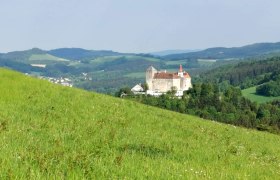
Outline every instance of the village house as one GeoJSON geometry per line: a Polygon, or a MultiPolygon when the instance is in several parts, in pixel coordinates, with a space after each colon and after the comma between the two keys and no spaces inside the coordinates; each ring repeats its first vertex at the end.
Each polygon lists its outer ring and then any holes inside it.
{"type": "Polygon", "coordinates": [[[134,86],[131,90],[134,94],[145,94],[143,87],[142,88],[141,84],[138,84],[134,86]]]}

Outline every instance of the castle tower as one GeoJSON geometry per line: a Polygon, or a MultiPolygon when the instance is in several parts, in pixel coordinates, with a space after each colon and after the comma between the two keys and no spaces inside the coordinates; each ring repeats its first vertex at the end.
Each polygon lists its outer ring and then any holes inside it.
{"type": "Polygon", "coordinates": [[[178,73],[178,76],[183,77],[184,77],[184,74],[183,70],[182,65],[180,65],[178,73]]]}
{"type": "Polygon", "coordinates": [[[148,89],[151,90],[153,89],[152,85],[153,86],[152,80],[153,82],[154,74],[158,72],[157,71],[153,66],[150,66],[146,71],[146,82],[148,86],[148,89]]]}

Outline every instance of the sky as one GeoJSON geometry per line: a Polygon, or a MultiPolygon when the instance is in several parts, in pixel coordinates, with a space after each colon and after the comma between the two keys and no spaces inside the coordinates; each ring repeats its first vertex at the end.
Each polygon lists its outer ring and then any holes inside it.
{"type": "Polygon", "coordinates": [[[280,41],[280,0],[0,0],[0,52],[5,52],[19,50],[24,50],[36,47],[46,50],[65,47],[77,47],[95,50],[112,50],[120,52],[150,52],[173,49],[203,49],[211,47],[235,47],[260,42],[276,42],[280,41]]]}

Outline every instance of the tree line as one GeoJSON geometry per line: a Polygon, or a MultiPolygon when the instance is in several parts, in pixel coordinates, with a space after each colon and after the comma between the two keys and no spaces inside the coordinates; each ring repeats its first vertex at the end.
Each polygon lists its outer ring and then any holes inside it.
{"type": "Polygon", "coordinates": [[[264,79],[268,82],[261,85],[256,88],[256,93],[260,95],[267,96],[272,96],[277,97],[275,96],[280,96],[280,70],[275,72],[274,72],[270,75],[266,75],[264,79]]]}
{"type": "Polygon", "coordinates": [[[237,64],[232,64],[213,69],[207,72],[201,74],[199,79],[197,80],[200,82],[209,82],[221,84],[223,83],[227,83],[233,86],[238,86],[242,89],[248,88],[253,86],[262,84],[268,82],[269,80],[268,76],[272,74],[274,72],[276,72],[280,70],[280,57],[272,57],[274,58],[270,58],[263,60],[254,60],[242,62],[240,62],[237,64]]]}

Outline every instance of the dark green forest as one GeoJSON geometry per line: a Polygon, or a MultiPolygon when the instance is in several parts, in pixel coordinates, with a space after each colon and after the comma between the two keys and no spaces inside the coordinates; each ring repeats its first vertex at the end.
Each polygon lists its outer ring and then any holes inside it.
{"type": "Polygon", "coordinates": [[[227,84],[234,86],[238,86],[242,89],[262,84],[270,81],[270,76],[271,74],[280,70],[280,57],[275,57],[262,60],[249,60],[242,62],[237,63],[239,64],[231,64],[219,67],[206,72],[201,74],[197,81],[204,82],[208,82],[217,83],[221,86],[225,86],[227,84]]]}

